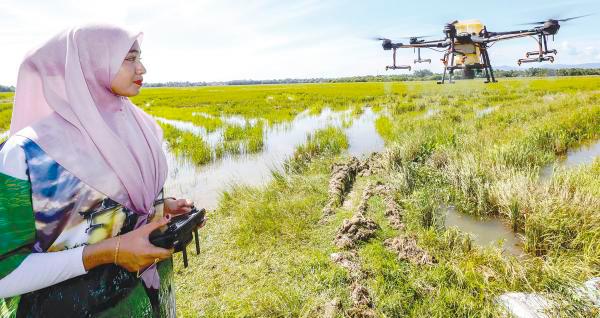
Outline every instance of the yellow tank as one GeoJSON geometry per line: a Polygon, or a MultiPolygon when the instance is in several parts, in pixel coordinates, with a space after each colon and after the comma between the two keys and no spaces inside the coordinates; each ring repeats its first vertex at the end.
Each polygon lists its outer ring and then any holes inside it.
{"type": "Polygon", "coordinates": [[[467,20],[463,21],[459,21],[453,25],[456,27],[457,34],[466,33],[473,35],[479,35],[479,33],[483,30],[484,26],[479,20],[467,20]]]}
{"type": "MultiPolygon", "coordinates": [[[[480,63],[480,52],[479,47],[471,43],[465,44],[461,44],[460,42],[456,42],[455,47],[456,50],[464,54],[464,56],[458,55],[455,58],[455,65],[471,65],[475,64],[480,63]]],[[[484,29],[484,25],[478,20],[467,20],[463,21],[459,21],[454,24],[458,37],[462,34],[479,35],[482,30],[484,29]]]]}

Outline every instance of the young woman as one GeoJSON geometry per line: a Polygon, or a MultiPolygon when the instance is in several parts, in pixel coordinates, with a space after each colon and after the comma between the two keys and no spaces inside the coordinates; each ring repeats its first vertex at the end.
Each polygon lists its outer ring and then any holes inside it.
{"type": "Polygon", "coordinates": [[[97,316],[114,317],[175,316],[174,290],[172,284],[171,251],[154,246],[148,240],[149,233],[167,223],[170,215],[189,212],[193,204],[187,200],[163,199],[162,189],[167,175],[167,164],[162,148],[162,131],[153,119],[130,102],[128,97],[139,93],[146,70],[140,60],[140,34],[132,34],[120,28],[104,25],[89,25],[61,33],[27,55],[19,71],[9,138],[0,150],[0,316],[34,317],[39,316],[84,317],[97,316]]]}

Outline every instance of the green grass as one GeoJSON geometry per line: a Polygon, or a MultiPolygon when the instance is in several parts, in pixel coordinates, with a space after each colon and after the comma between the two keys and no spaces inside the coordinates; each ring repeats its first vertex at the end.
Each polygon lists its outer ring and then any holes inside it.
{"type": "Polygon", "coordinates": [[[211,159],[211,151],[210,147],[201,137],[189,132],[182,131],[168,124],[160,123],[164,134],[164,138],[168,144],[170,149],[174,154],[182,156],[189,159],[194,163],[200,165],[209,162],[211,159]]]}
{"type": "MultiPolygon", "coordinates": [[[[328,165],[333,159],[316,156],[312,161],[321,163],[308,165],[302,174],[279,175],[264,189],[245,187],[237,187],[224,195],[217,211],[209,217],[219,222],[209,222],[204,231],[203,255],[192,258],[189,269],[179,269],[177,289],[179,314],[183,316],[252,316],[275,317],[295,315],[302,313],[316,317],[320,315],[316,308],[333,298],[344,296],[347,279],[344,272],[329,262],[329,254],[334,250],[330,243],[330,238],[336,230],[334,225],[326,227],[318,225],[322,207],[327,199],[328,165]]],[[[327,137],[340,138],[329,128],[325,133],[317,133],[311,142],[319,144],[313,153],[339,152],[337,140],[326,142],[327,137]]]]}
{"type": "Polygon", "coordinates": [[[0,132],[7,131],[10,127],[10,123],[12,112],[14,93],[0,93],[0,132]]]}
{"type": "Polygon", "coordinates": [[[263,150],[264,142],[264,125],[262,121],[259,121],[253,125],[248,123],[243,126],[234,124],[226,125],[223,131],[223,140],[216,148],[216,154],[218,158],[222,157],[224,154],[255,153],[263,150]]]}
{"type": "MultiPolygon", "coordinates": [[[[362,83],[146,89],[133,101],[155,116],[191,122],[210,131],[223,129],[224,140],[214,151],[214,156],[245,151],[261,151],[264,131],[274,124],[289,122],[303,110],[316,115],[324,109],[349,110],[349,117],[342,120],[347,128],[367,104],[381,115],[374,125],[387,144],[382,161],[384,172],[357,179],[356,190],[360,192],[367,182],[381,181],[394,187],[394,196],[403,208],[407,234],[416,237],[418,244],[438,260],[433,266],[420,266],[399,260],[382,246],[384,240],[400,234],[386,223],[382,198],[372,197],[368,214],[381,226],[375,238],[358,246],[361,264],[369,274],[365,280],[378,315],[388,317],[500,317],[495,298],[509,291],[541,292],[555,300],[563,317],[591,317],[599,314],[572,295],[572,287],[600,273],[600,160],[574,169],[559,169],[548,182],[539,181],[539,171],[582,143],[600,141],[600,77],[567,77],[556,79],[504,79],[500,83],[485,85],[478,81],[460,81],[455,84],[441,86],[431,82],[389,83],[362,83]],[[524,249],[529,256],[523,259],[503,254],[498,247],[477,248],[465,233],[443,227],[442,205],[453,204],[463,213],[501,217],[525,238],[524,249]],[[221,118],[234,115],[259,120],[260,125],[232,125],[221,118]],[[491,107],[495,110],[480,117],[476,112],[491,107]],[[424,116],[431,110],[440,111],[433,117],[424,116]]],[[[327,224],[319,224],[326,198],[331,163],[343,161],[348,142],[341,129],[330,127],[312,134],[286,164],[286,173],[275,173],[272,181],[264,187],[237,187],[224,194],[203,232],[203,255],[190,259],[190,268],[177,267],[176,288],[179,314],[185,317],[320,317],[324,304],[338,297],[345,311],[350,308],[349,275],[329,260],[329,254],[337,251],[332,242],[339,225],[354,212],[341,207],[327,224]]],[[[162,124],[170,150],[199,164],[211,161],[212,151],[202,138],[162,124]]],[[[0,93],[0,124],[5,105],[13,95],[0,93]]]]}
{"type": "Polygon", "coordinates": [[[311,162],[317,158],[324,157],[329,157],[340,154],[345,149],[348,147],[348,141],[343,130],[335,127],[327,127],[327,128],[320,130],[308,135],[306,143],[297,148],[292,158],[285,163],[285,165],[288,171],[299,171],[303,169],[311,162]]]}
{"type": "MultiPolygon", "coordinates": [[[[429,317],[501,317],[495,298],[500,294],[511,291],[540,292],[555,300],[563,316],[576,317],[594,316],[598,313],[572,295],[572,287],[600,273],[600,165],[599,161],[576,169],[558,171],[548,183],[538,181],[539,170],[582,142],[600,139],[600,78],[584,78],[505,80],[501,83],[485,86],[479,82],[460,82],[454,85],[440,86],[430,83],[389,83],[387,96],[371,83],[336,86],[341,97],[355,89],[371,99],[349,96],[346,101],[372,103],[388,114],[376,121],[376,129],[386,141],[387,150],[383,158],[384,172],[357,180],[357,191],[369,181],[381,181],[394,187],[396,199],[403,207],[407,234],[416,237],[418,244],[437,259],[433,266],[420,266],[401,261],[383,247],[383,241],[399,234],[386,223],[382,199],[376,196],[370,200],[369,214],[381,227],[375,238],[358,246],[361,264],[369,274],[365,281],[373,299],[377,314],[383,317],[429,317]],[[523,260],[504,254],[496,247],[477,248],[465,233],[444,227],[440,206],[453,203],[462,212],[480,215],[496,215],[504,218],[525,237],[525,250],[529,256],[523,260]],[[477,116],[476,111],[490,107],[496,109],[485,116],[477,116]],[[423,116],[431,109],[439,110],[438,115],[428,118],[423,116]]],[[[296,167],[276,176],[265,188],[238,187],[224,195],[213,219],[219,219],[204,230],[205,254],[176,276],[178,303],[182,316],[285,316],[320,317],[325,303],[334,298],[340,298],[344,310],[350,309],[349,280],[348,274],[328,260],[329,253],[336,251],[332,243],[337,227],[353,212],[341,207],[327,224],[318,224],[327,197],[326,192],[331,162],[344,160],[339,151],[345,147],[343,135],[330,128],[330,132],[313,134],[288,163],[296,167]]],[[[318,113],[325,107],[316,102],[307,108],[318,113]]]]}

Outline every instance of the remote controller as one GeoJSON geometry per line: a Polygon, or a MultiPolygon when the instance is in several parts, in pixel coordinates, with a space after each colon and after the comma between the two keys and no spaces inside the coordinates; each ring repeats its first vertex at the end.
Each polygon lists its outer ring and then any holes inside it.
{"type": "Polygon", "coordinates": [[[156,246],[168,249],[174,248],[174,252],[182,252],[183,254],[184,267],[188,267],[187,252],[187,246],[191,241],[193,236],[195,240],[196,252],[198,255],[200,251],[199,242],[198,231],[197,227],[204,222],[206,213],[205,209],[197,210],[194,206],[191,212],[173,217],[168,224],[150,233],[149,239],[152,244],[156,246]]]}

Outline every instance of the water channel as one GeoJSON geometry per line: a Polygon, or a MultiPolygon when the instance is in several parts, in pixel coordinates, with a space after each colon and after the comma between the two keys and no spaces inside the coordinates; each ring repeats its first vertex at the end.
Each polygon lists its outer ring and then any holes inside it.
{"type": "MultiPolygon", "coordinates": [[[[513,255],[518,256],[524,255],[522,248],[522,240],[519,234],[515,233],[499,218],[478,218],[474,216],[456,211],[455,207],[449,207],[444,209],[445,213],[445,227],[455,227],[464,232],[468,233],[472,236],[474,243],[480,246],[487,246],[495,244],[499,241],[503,241],[503,249],[507,252],[513,255]]],[[[569,151],[554,164],[549,165],[543,168],[540,173],[540,180],[545,181],[550,180],[556,168],[567,169],[586,164],[592,163],[596,158],[600,156],[600,140],[569,151]]]]}
{"type": "Polygon", "coordinates": [[[515,233],[499,218],[480,218],[464,213],[457,212],[454,206],[445,208],[445,227],[456,227],[461,231],[470,234],[475,244],[479,246],[486,246],[495,245],[501,240],[503,250],[512,255],[517,256],[525,255],[522,249],[522,240],[519,234],[515,233]]]}
{"type": "Polygon", "coordinates": [[[600,157],[600,141],[596,141],[582,146],[577,149],[569,150],[566,155],[559,158],[557,162],[546,166],[542,168],[539,175],[541,181],[546,181],[550,180],[557,169],[570,169],[581,165],[590,164],[597,158],[600,157]]]}
{"type": "MultiPolygon", "coordinates": [[[[184,158],[177,157],[168,152],[169,175],[165,188],[169,195],[192,198],[199,205],[211,209],[216,207],[221,193],[230,189],[232,185],[263,185],[271,179],[273,171],[281,171],[284,161],[293,155],[295,148],[305,142],[308,134],[331,125],[342,128],[348,138],[349,146],[347,151],[350,155],[362,157],[384,149],[384,142],[375,129],[374,123],[378,115],[371,108],[366,107],[361,115],[355,118],[351,117],[349,112],[334,112],[326,108],[318,115],[311,115],[308,111],[300,113],[292,122],[266,127],[264,137],[264,147],[261,152],[252,154],[229,155],[202,166],[196,166],[184,158]]],[[[187,122],[159,119],[180,129],[200,135],[213,146],[222,138],[222,134],[219,130],[209,133],[204,129],[187,122]]],[[[233,120],[226,121],[242,124],[243,118],[237,118],[233,120]]]]}

